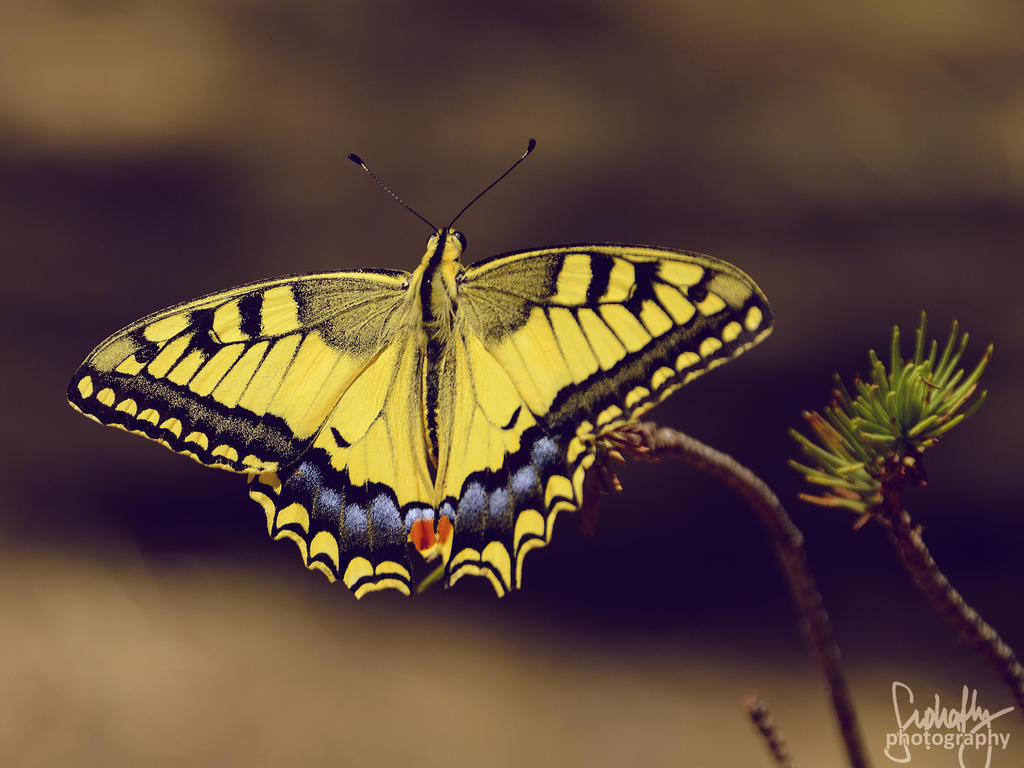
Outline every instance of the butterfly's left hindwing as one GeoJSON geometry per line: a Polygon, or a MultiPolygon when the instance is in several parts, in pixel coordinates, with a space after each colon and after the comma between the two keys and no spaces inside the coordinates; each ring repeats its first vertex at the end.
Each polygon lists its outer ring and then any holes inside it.
{"type": "Polygon", "coordinates": [[[393,588],[409,595],[413,581],[406,545],[418,520],[426,520],[432,534],[437,524],[432,480],[429,475],[421,411],[422,360],[415,335],[401,335],[382,350],[338,400],[315,440],[296,467],[257,476],[249,493],[267,515],[268,532],[274,537],[294,540],[307,567],[322,571],[329,579],[340,579],[359,597],[370,591],[393,588]]]}

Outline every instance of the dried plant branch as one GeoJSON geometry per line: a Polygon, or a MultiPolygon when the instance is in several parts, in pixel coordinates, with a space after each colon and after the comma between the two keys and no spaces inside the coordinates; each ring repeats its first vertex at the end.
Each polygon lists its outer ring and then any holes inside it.
{"type": "Polygon", "coordinates": [[[895,496],[890,499],[898,504],[882,513],[891,540],[915,584],[937,610],[995,669],[1010,689],[1018,703],[1020,711],[1024,714],[1024,668],[1018,660],[1013,650],[1001,637],[964,599],[939,569],[923,540],[920,526],[914,525],[909,514],[899,504],[895,496]]]}
{"type": "Polygon", "coordinates": [[[743,705],[748,715],[764,740],[778,768],[792,768],[793,764],[790,758],[788,748],[784,738],[778,729],[770,712],[760,698],[752,693],[744,698],[743,705]]]}
{"type": "Polygon", "coordinates": [[[637,425],[637,429],[644,433],[651,456],[674,456],[723,482],[749,504],[768,533],[802,619],[803,624],[818,663],[825,677],[850,764],[854,768],[865,768],[869,765],[858,728],[856,715],[847,681],[840,662],[840,653],[816,583],[807,563],[801,532],[797,529],[774,492],[757,476],[730,456],[714,449],[681,432],[646,422],[637,425]]]}

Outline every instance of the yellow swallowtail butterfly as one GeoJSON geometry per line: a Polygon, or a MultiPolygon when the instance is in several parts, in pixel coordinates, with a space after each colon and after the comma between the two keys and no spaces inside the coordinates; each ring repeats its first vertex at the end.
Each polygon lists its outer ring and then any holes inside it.
{"type": "Polygon", "coordinates": [[[432,235],[415,272],[376,270],[308,274],[262,281],[202,297],[144,317],[110,336],[89,355],[68,386],[69,404],[100,423],[143,435],[209,466],[248,475],[252,497],[264,511],[269,534],[296,542],[306,566],[343,581],[358,596],[388,587],[409,594],[414,585],[409,545],[429,560],[440,556],[446,586],[466,575],[486,576],[500,596],[521,586],[525,553],[549,542],[557,513],[579,509],[585,472],[595,463],[597,438],[637,418],[686,383],[759,342],[772,328],[766,297],[746,274],[723,261],[690,252],[631,245],[593,244],[567,245],[501,254],[466,267],[459,262],[467,242],[453,222],[432,235]]]}

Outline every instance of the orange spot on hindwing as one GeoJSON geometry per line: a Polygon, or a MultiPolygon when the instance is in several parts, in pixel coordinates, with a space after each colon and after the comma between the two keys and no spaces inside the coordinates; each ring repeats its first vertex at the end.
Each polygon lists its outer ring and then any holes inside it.
{"type": "Polygon", "coordinates": [[[437,537],[438,545],[443,562],[447,563],[451,555],[454,528],[452,521],[452,517],[445,513],[446,509],[451,510],[454,516],[454,511],[447,502],[441,508],[441,513],[438,521],[437,530],[437,537]]]}
{"type": "Polygon", "coordinates": [[[447,515],[442,515],[438,523],[437,540],[443,546],[448,543],[454,530],[453,525],[450,519],[447,515]]]}
{"type": "Polygon", "coordinates": [[[421,518],[413,522],[409,535],[409,540],[415,547],[420,554],[426,557],[433,552],[437,545],[437,538],[434,531],[432,520],[421,518]]]}

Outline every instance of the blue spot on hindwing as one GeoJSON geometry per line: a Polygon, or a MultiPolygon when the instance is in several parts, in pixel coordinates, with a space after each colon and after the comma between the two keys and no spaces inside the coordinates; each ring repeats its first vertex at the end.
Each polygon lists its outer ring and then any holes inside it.
{"type": "Polygon", "coordinates": [[[439,518],[442,516],[447,516],[453,525],[457,518],[457,513],[454,507],[450,502],[446,500],[440,506],[438,510],[439,518]]]}
{"type": "Polygon", "coordinates": [[[536,490],[538,479],[537,475],[532,466],[523,466],[516,471],[512,476],[510,480],[510,484],[513,496],[517,498],[524,496],[536,490]]]}
{"type": "Polygon", "coordinates": [[[350,504],[345,508],[344,519],[344,527],[349,534],[355,536],[359,536],[365,533],[368,527],[368,519],[365,511],[359,504],[350,504]]]}
{"type": "Polygon", "coordinates": [[[297,492],[304,495],[313,496],[323,483],[322,480],[322,474],[317,465],[309,461],[304,461],[298,466],[296,470],[287,481],[287,484],[296,487],[297,492]]]}
{"type": "Polygon", "coordinates": [[[462,496],[459,500],[458,513],[461,523],[465,524],[467,522],[479,518],[483,513],[487,503],[487,495],[480,483],[475,482],[466,486],[462,496]]]}
{"type": "Polygon", "coordinates": [[[321,520],[325,518],[336,522],[340,517],[342,505],[342,498],[341,494],[330,488],[324,487],[319,490],[315,497],[315,502],[313,510],[313,517],[321,520]]]}
{"type": "Polygon", "coordinates": [[[374,527],[392,532],[404,529],[399,511],[395,503],[387,494],[381,493],[372,500],[369,507],[369,516],[374,527]]]}
{"type": "Polygon", "coordinates": [[[509,492],[503,488],[499,488],[490,494],[489,505],[489,512],[491,517],[503,517],[507,515],[509,510],[509,492]]]}
{"type": "Polygon", "coordinates": [[[413,524],[417,521],[422,519],[433,522],[435,515],[435,509],[428,507],[412,507],[407,510],[405,514],[405,528],[406,532],[411,531],[413,524]]]}
{"type": "Polygon", "coordinates": [[[535,441],[531,450],[531,460],[534,466],[542,469],[558,462],[560,457],[560,453],[557,444],[549,437],[545,436],[540,438],[535,441]]]}

